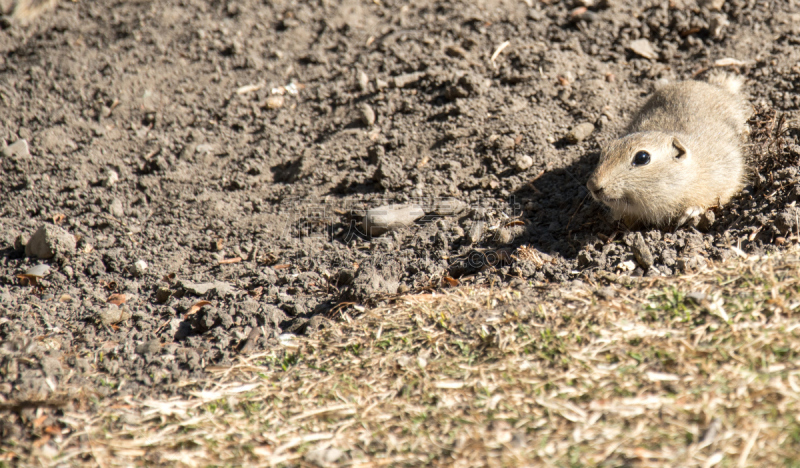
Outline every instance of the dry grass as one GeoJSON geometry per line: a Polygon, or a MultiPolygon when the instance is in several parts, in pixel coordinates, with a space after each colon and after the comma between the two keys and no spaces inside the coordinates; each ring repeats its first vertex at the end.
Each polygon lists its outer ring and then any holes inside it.
{"type": "MultiPolygon", "coordinates": [[[[99,413],[69,413],[58,420],[64,432],[39,445],[22,463],[47,466],[89,463],[103,467],[136,464],[187,465],[313,466],[337,455],[340,466],[734,466],[800,466],[800,311],[800,261],[795,252],[772,258],[741,258],[692,275],[675,278],[646,279],[532,288],[523,294],[512,290],[456,289],[446,294],[416,296],[366,311],[356,319],[345,315],[338,325],[311,338],[284,339],[282,349],[245,358],[231,368],[208,368],[215,378],[185,384],[186,398],[164,401],[108,399],[99,413]]],[[[8,459],[9,444],[4,443],[0,452],[8,459]]]]}

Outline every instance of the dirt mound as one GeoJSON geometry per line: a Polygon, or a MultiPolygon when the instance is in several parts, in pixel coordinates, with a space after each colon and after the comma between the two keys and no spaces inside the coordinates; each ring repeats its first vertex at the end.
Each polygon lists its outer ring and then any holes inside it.
{"type": "Polygon", "coordinates": [[[798,240],[798,129],[798,22],[789,4],[751,5],[742,0],[711,2],[522,2],[260,2],[255,0],[158,2],[64,2],[29,26],[10,24],[0,32],[0,136],[7,144],[0,157],[0,285],[1,397],[3,406],[16,409],[13,421],[0,427],[3,436],[32,437],[33,406],[87,405],[91,395],[176,393],[185,378],[203,376],[206,365],[230,363],[237,353],[274,348],[281,333],[306,333],[345,310],[403,294],[464,284],[543,283],[580,279],[598,282],[630,275],[675,275],[741,252],[767,252],[798,240]],[[702,79],[715,67],[742,74],[757,113],[751,122],[754,171],[751,185],[728,206],[715,210],[695,229],[628,231],[613,223],[583,187],[604,142],[614,138],[657,80],[702,79]],[[422,214],[400,218],[381,237],[368,237],[367,210],[392,205],[421,207],[422,214]],[[66,231],[76,239],[47,259],[25,257],[27,242],[45,224],[44,234],[66,231]],[[33,282],[17,277],[40,262],[50,265],[50,274],[33,282]]]}

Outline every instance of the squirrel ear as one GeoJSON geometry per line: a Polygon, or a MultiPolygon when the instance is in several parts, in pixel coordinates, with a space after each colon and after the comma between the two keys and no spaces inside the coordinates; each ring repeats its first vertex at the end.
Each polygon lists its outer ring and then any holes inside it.
{"type": "Polygon", "coordinates": [[[681,159],[682,158],[686,155],[687,151],[685,147],[680,141],[677,137],[673,137],[672,143],[674,148],[675,148],[676,152],[675,158],[677,159],[681,159]]]}

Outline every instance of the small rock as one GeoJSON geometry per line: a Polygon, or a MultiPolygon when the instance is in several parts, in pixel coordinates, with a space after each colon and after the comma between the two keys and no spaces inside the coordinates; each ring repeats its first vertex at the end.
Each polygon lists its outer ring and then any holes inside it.
{"type": "Polygon", "coordinates": [[[430,214],[441,216],[454,216],[463,212],[467,206],[464,202],[454,198],[443,198],[436,201],[430,214]]]}
{"type": "Polygon", "coordinates": [[[276,109],[281,108],[284,104],[284,97],[280,95],[272,95],[266,99],[266,104],[267,108],[272,109],[276,109]]]}
{"type": "Polygon", "coordinates": [[[725,15],[721,14],[715,14],[711,19],[709,23],[709,28],[711,32],[712,37],[717,38],[721,37],[723,29],[730,24],[725,15]]]}
{"type": "Polygon", "coordinates": [[[220,297],[226,296],[234,292],[234,288],[228,283],[219,281],[215,282],[201,283],[195,283],[188,280],[178,280],[177,287],[196,296],[203,296],[213,290],[220,297]]]}
{"type": "Polygon", "coordinates": [[[124,218],[124,210],[121,200],[114,198],[110,204],[108,210],[110,214],[116,218],[124,218]]]}
{"type": "Polygon", "coordinates": [[[365,103],[359,107],[359,111],[360,119],[364,125],[370,127],[375,124],[376,118],[375,114],[373,110],[369,105],[365,103]]]}
{"type": "Polygon", "coordinates": [[[376,87],[378,90],[382,90],[388,87],[389,85],[390,84],[386,81],[379,79],[376,78],[375,83],[376,87]]]}
{"type": "Polygon", "coordinates": [[[71,255],[75,253],[76,249],[76,241],[74,236],[63,229],[57,226],[49,224],[42,224],[25,245],[25,252],[26,256],[47,259],[52,258],[57,255],[71,255]]]}
{"type": "Polygon", "coordinates": [[[143,276],[146,271],[148,267],[147,263],[142,259],[135,261],[131,269],[131,272],[134,277],[139,277],[143,276]]]}
{"type": "Polygon", "coordinates": [[[639,39],[631,42],[629,46],[629,49],[636,54],[642,57],[646,58],[650,60],[655,60],[658,56],[651,43],[646,39],[639,39]]]}
{"type": "Polygon", "coordinates": [[[358,74],[358,81],[359,89],[363,92],[364,92],[368,91],[369,87],[369,78],[368,76],[365,72],[361,71],[358,74]]]}
{"type": "Polygon", "coordinates": [[[502,136],[495,141],[495,147],[500,150],[510,150],[514,148],[516,144],[514,138],[507,136],[502,136]]]}
{"type": "Polygon", "coordinates": [[[653,265],[654,259],[653,255],[649,247],[645,241],[641,233],[637,232],[634,238],[633,243],[631,246],[634,256],[638,264],[646,271],[653,265]]]}
{"type": "Polygon", "coordinates": [[[532,157],[525,155],[521,155],[516,159],[515,164],[516,169],[520,172],[523,172],[532,167],[534,162],[532,157]]]}
{"type": "Polygon", "coordinates": [[[114,304],[112,304],[98,314],[98,321],[106,326],[122,322],[130,318],[133,315],[124,306],[121,308],[114,304]]]}
{"type": "Polygon", "coordinates": [[[214,152],[215,148],[214,144],[208,143],[203,143],[205,144],[200,144],[195,147],[195,152],[202,155],[204,154],[208,154],[214,152]]]}
{"type": "Polygon", "coordinates": [[[401,75],[394,77],[393,83],[396,88],[402,88],[416,83],[424,77],[426,76],[426,72],[416,72],[412,73],[401,75]]]}
{"type": "Polygon", "coordinates": [[[588,122],[584,122],[576,126],[567,134],[566,139],[571,143],[578,143],[586,139],[593,132],[595,128],[593,124],[588,122]]]}
{"type": "Polygon", "coordinates": [[[113,170],[109,170],[107,176],[103,182],[103,184],[106,188],[110,188],[111,187],[119,180],[119,176],[117,172],[113,170]]]}
{"type": "Polygon", "coordinates": [[[159,351],[161,347],[161,342],[157,339],[153,339],[140,345],[136,347],[136,353],[142,355],[146,355],[153,354],[159,351]]]}
{"type": "Polygon", "coordinates": [[[371,209],[367,211],[363,221],[364,232],[371,237],[376,237],[390,231],[395,230],[411,225],[418,219],[426,215],[420,205],[386,205],[371,209]]]}
{"type": "Polygon", "coordinates": [[[27,141],[24,139],[20,139],[10,145],[2,147],[2,155],[6,157],[11,158],[29,157],[30,155],[29,147],[27,141]]]}
{"type": "Polygon", "coordinates": [[[74,269],[70,266],[68,265],[63,268],[64,275],[65,274],[68,278],[72,278],[74,275],[74,269]]]}
{"type": "Polygon", "coordinates": [[[484,230],[484,221],[478,221],[473,223],[468,232],[467,238],[468,244],[473,244],[478,242],[482,239],[484,230]]]}
{"type": "Polygon", "coordinates": [[[50,271],[50,266],[45,264],[40,264],[26,270],[25,275],[40,278],[46,276],[50,271]]]}

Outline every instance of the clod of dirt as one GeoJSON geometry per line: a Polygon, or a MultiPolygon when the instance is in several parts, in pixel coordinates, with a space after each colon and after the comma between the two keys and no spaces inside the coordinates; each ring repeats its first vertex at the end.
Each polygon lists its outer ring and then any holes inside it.
{"type": "Polygon", "coordinates": [[[636,54],[642,57],[646,58],[650,60],[654,60],[658,58],[658,55],[650,42],[646,39],[640,39],[630,42],[629,49],[636,54]]]}
{"type": "Polygon", "coordinates": [[[774,222],[775,226],[782,235],[786,235],[797,230],[800,223],[800,210],[796,207],[789,207],[779,213],[774,222]]]}
{"type": "Polygon", "coordinates": [[[567,141],[571,143],[578,143],[588,138],[595,129],[594,125],[588,122],[584,122],[574,127],[566,136],[567,141]]]}
{"type": "Polygon", "coordinates": [[[212,306],[206,305],[193,315],[192,314],[191,322],[194,329],[199,333],[204,333],[218,326],[221,326],[225,329],[229,329],[233,324],[233,319],[231,315],[212,306]]]}
{"type": "Polygon", "coordinates": [[[119,199],[115,198],[109,205],[108,210],[109,214],[119,219],[124,217],[124,209],[122,203],[119,199]]]}
{"type": "Polygon", "coordinates": [[[231,285],[225,282],[219,282],[195,283],[188,280],[179,280],[177,283],[177,287],[182,289],[187,292],[196,296],[203,296],[212,291],[219,297],[223,297],[233,293],[234,289],[231,285]]]}
{"type": "Polygon", "coordinates": [[[25,247],[29,241],[29,237],[26,233],[21,233],[14,238],[13,246],[15,251],[20,252],[24,251],[25,247]]]}
{"type": "Polygon", "coordinates": [[[103,181],[103,185],[107,188],[111,188],[118,180],[119,182],[119,175],[116,171],[112,170],[109,170],[107,174],[105,179],[103,181]]]}
{"type": "Polygon", "coordinates": [[[631,246],[634,256],[638,264],[646,271],[654,264],[654,257],[649,247],[642,236],[641,232],[636,232],[633,242],[631,246]]]}
{"type": "Polygon", "coordinates": [[[172,296],[173,292],[169,288],[161,287],[156,291],[156,302],[163,304],[167,303],[172,296]]]}
{"type": "Polygon", "coordinates": [[[714,223],[716,219],[714,212],[709,210],[699,216],[698,224],[697,225],[697,229],[704,232],[708,231],[714,223]]]}
{"type": "Polygon", "coordinates": [[[153,354],[159,351],[161,347],[161,342],[157,339],[153,339],[146,342],[136,347],[136,353],[142,355],[148,355],[153,354]]]}
{"type": "Polygon", "coordinates": [[[367,211],[363,221],[364,232],[371,237],[376,237],[390,231],[397,230],[412,224],[418,219],[426,215],[421,206],[417,205],[386,205],[371,209],[367,211]]]}
{"type": "Polygon", "coordinates": [[[363,303],[374,303],[383,296],[396,294],[400,284],[399,280],[403,269],[401,264],[395,260],[383,258],[378,254],[361,262],[351,285],[343,290],[342,295],[343,299],[363,303]]]}
{"type": "Polygon", "coordinates": [[[101,323],[106,326],[122,322],[129,319],[132,315],[128,309],[124,307],[120,307],[114,304],[110,304],[109,306],[98,313],[97,320],[101,323]]]}
{"type": "Polygon", "coordinates": [[[9,158],[25,158],[30,156],[29,146],[25,139],[20,139],[10,145],[2,147],[2,156],[9,158]]]}
{"type": "Polygon", "coordinates": [[[74,236],[58,226],[43,223],[31,237],[25,246],[25,252],[26,256],[47,259],[52,258],[57,255],[62,256],[74,255],[76,248],[76,241],[74,236]]]}

